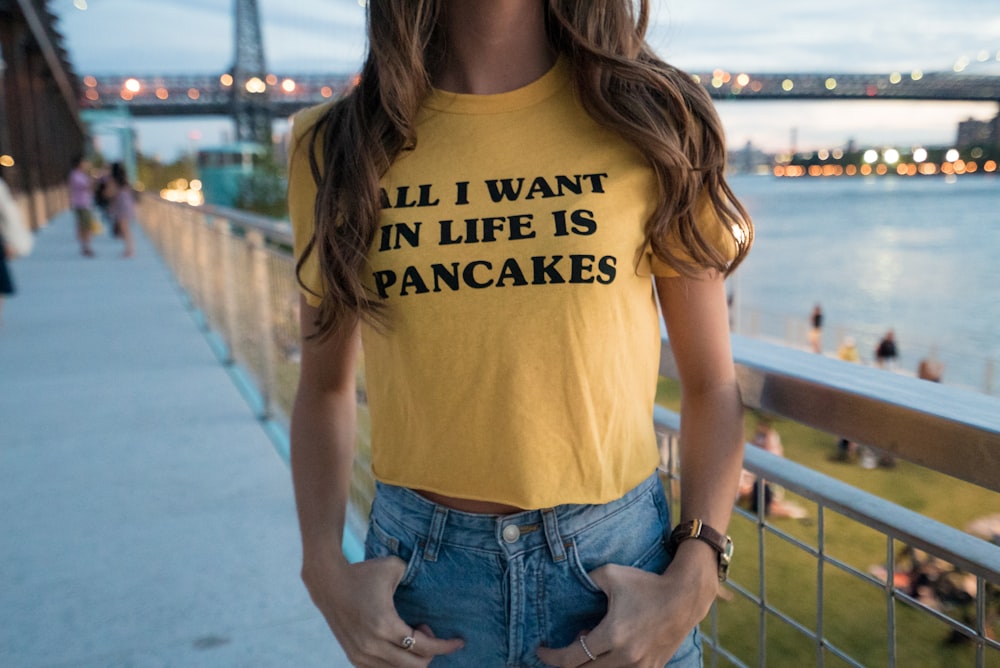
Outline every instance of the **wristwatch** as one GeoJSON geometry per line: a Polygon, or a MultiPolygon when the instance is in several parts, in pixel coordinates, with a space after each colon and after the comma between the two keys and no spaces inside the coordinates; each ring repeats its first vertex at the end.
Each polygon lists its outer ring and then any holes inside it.
{"type": "Polygon", "coordinates": [[[730,536],[722,534],[698,519],[694,519],[677,525],[671,533],[668,544],[668,548],[671,554],[675,554],[680,543],[688,539],[698,539],[710,545],[718,554],[718,575],[720,582],[724,582],[727,578],[733,551],[733,542],[730,536]]]}

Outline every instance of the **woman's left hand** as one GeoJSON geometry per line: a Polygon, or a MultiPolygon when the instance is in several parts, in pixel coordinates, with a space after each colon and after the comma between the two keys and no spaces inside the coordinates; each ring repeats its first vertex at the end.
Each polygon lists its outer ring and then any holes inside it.
{"type": "Polygon", "coordinates": [[[573,668],[586,665],[595,668],[663,668],[681,645],[693,628],[707,613],[718,587],[715,570],[707,571],[700,564],[691,569],[676,561],[661,575],[614,564],[608,564],[590,573],[591,578],[608,596],[608,611],[603,620],[591,631],[581,630],[587,647],[597,660],[590,659],[579,641],[559,649],[539,648],[538,655],[545,664],[559,668],[573,668]]]}

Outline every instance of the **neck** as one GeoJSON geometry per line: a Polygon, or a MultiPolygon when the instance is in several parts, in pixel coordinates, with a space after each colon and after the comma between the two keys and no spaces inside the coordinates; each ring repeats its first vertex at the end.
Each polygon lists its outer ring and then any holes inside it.
{"type": "Polygon", "coordinates": [[[435,87],[451,92],[477,94],[502,93],[522,87],[541,77],[555,62],[557,56],[548,43],[545,31],[545,3],[541,0],[451,0],[446,6],[443,19],[447,37],[447,57],[433,78],[435,87]]]}

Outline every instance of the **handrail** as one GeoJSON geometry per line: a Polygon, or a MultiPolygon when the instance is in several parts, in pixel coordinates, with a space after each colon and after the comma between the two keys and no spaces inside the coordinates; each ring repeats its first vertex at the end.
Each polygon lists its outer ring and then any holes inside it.
{"type": "MultiPolygon", "coordinates": [[[[886,331],[884,326],[842,319],[824,326],[817,341],[810,320],[797,313],[791,313],[780,306],[763,308],[756,304],[750,304],[737,298],[732,311],[733,332],[746,335],[752,339],[770,341],[801,350],[812,351],[814,345],[819,344],[825,355],[835,358],[848,337],[855,339],[858,351],[867,351],[862,355],[861,364],[875,364],[874,352],[886,331]]],[[[905,375],[917,375],[919,371],[919,360],[936,361],[944,373],[943,384],[953,385],[996,396],[1000,395],[996,382],[997,355],[967,341],[948,340],[945,346],[937,337],[910,330],[905,332],[906,345],[892,370],[905,375]]],[[[905,334],[896,329],[897,337],[905,334]]]]}
{"type": "MultiPolygon", "coordinates": [[[[278,221],[272,218],[257,214],[221,206],[205,204],[197,208],[206,215],[224,218],[241,228],[255,230],[259,232],[269,241],[286,245],[290,247],[293,242],[293,235],[291,225],[284,221],[278,221]]],[[[163,201],[167,204],[184,208],[191,208],[187,204],[163,201]]]]}
{"type": "MultiPolygon", "coordinates": [[[[733,351],[742,398],[747,407],[766,411],[857,442],[875,446],[899,457],[994,491],[1000,491],[1000,398],[857,365],[806,352],[733,335],[733,351]]],[[[660,375],[677,378],[677,370],[668,340],[663,341],[660,375]]]]}

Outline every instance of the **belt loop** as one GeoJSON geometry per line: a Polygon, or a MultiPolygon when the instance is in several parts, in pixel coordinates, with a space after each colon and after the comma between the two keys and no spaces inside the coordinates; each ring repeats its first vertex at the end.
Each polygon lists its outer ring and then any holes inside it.
{"type": "Polygon", "coordinates": [[[541,510],[544,529],[547,542],[554,562],[559,562],[565,560],[566,556],[563,541],[560,535],[555,511],[551,508],[541,510]]]}
{"type": "Polygon", "coordinates": [[[424,551],[424,559],[431,562],[436,562],[438,550],[442,538],[448,513],[448,509],[440,505],[435,505],[435,509],[429,530],[427,540],[424,551]]]}

